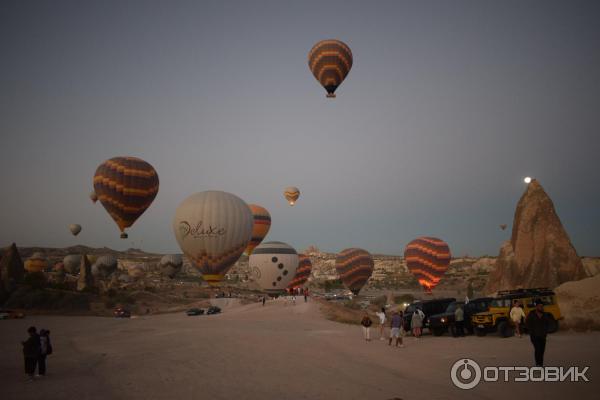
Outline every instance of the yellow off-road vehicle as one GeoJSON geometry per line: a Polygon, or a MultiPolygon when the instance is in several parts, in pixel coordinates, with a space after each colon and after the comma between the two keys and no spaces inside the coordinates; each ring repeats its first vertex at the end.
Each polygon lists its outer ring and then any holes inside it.
{"type": "MultiPolygon", "coordinates": [[[[559,306],[557,302],[555,293],[551,289],[545,288],[533,288],[529,289],[523,289],[499,291],[497,296],[491,303],[488,311],[475,314],[471,317],[471,321],[477,335],[483,336],[491,332],[498,332],[500,336],[505,337],[513,336],[515,328],[509,317],[510,311],[515,300],[517,300],[523,305],[523,309],[526,315],[535,308],[534,301],[538,300],[543,302],[544,306],[544,312],[549,314],[551,320],[549,332],[553,333],[558,330],[559,322],[562,318],[559,306]]],[[[521,332],[526,332],[524,321],[521,321],[521,332]]]]}

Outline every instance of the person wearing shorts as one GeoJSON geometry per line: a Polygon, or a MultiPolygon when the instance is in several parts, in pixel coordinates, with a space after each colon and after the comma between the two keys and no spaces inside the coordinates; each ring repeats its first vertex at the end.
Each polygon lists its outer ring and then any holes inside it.
{"type": "Polygon", "coordinates": [[[396,339],[396,347],[404,347],[402,337],[401,331],[402,323],[402,316],[397,312],[399,311],[394,311],[392,317],[390,321],[390,325],[391,329],[389,341],[389,346],[391,346],[394,338],[396,339]]]}

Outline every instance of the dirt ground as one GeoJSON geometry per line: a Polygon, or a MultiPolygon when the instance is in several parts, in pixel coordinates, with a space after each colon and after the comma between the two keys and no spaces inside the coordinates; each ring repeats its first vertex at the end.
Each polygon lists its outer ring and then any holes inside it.
{"type": "MultiPolygon", "coordinates": [[[[453,386],[450,377],[451,366],[460,358],[471,358],[483,365],[532,365],[533,351],[528,338],[501,339],[495,336],[458,338],[426,336],[419,340],[405,338],[405,348],[389,348],[386,341],[365,342],[359,327],[329,321],[322,317],[317,304],[300,302],[294,306],[281,299],[269,301],[264,308],[259,304],[241,305],[234,301],[223,305],[222,315],[189,317],[182,313],[155,315],[129,319],[93,317],[30,316],[23,320],[0,320],[0,397],[4,400],[21,399],[145,399],[369,399],[503,399],[508,398],[589,399],[600,390],[600,333],[581,333],[561,332],[549,337],[546,356],[547,366],[590,366],[588,383],[482,383],[473,390],[461,390],[453,386]],[[51,329],[54,351],[48,361],[48,376],[29,383],[24,380],[20,341],[25,339],[27,326],[51,329]]],[[[372,329],[373,338],[378,339],[378,334],[372,329]]]]}

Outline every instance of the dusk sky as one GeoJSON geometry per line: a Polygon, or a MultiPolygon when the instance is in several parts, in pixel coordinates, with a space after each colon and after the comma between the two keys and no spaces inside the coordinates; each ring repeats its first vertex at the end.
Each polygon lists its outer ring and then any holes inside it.
{"type": "Polygon", "coordinates": [[[314,243],[322,250],[336,252],[348,247],[361,247],[373,253],[401,254],[409,241],[422,234],[446,239],[454,255],[497,255],[501,243],[509,237],[515,205],[525,189],[524,176],[534,176],[546,188],[579,254],[600,257],[600,1],[127,1],[4,1],[0,2],[0,245],[64,247],[77,244],[124,249],[133,246],[156,252],[180,252],[170,227],[177,205],[189,195],[203,190],[224,190],[269,209],[273,222],[267,240],[283,241],[301,250],[314,243]],[[153,165],[160,176],[160,190],[153,204],[121,240],[117,226],[98,202],[95,206],[88,198],[97,166],[106,159],[123,155],[138,156],[153,165]],[[339,38],[352,49],[355,64],[333,100],[328,98],[307,67],[307,53],[318,40],[339,38]],[[293,184],[303,192],[296,206],[289,208],[281,192],[293,184]],[[75,239],[66,228],[71,223],[80,223],[84,230],[75,239]]]}

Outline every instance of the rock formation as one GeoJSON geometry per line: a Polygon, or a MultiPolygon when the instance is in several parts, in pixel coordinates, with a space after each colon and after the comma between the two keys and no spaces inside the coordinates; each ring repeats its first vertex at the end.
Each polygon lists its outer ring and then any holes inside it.
{"type": "Polygon", "coordinates": [[[80,272],[79,277],[77,283],[77,291],[82,291],[92,289],[94,282],[92,274],[90,261],[86,255],[82,255],[81,257],[80,272]]]}
{"type": "Polygon", "coordinates": [[[23,262],[20,256],[15,243],[13,243],[10,247],[5,250],[0,263],[0,280],[2,283],[4,290],[9,293],[15,288],[17,284],[23,281],[25,271],[23,262]]]}
{"type": "Polygon", "coordinates": [[[556,212],[552,201],[535,178],[528,186],[521,198],[516,208],[511,239],[502,245],[494,270],[491,272],[486,290],[491,293],[498,290],[534,287],[548,287],[553,288],[565,282],[582,279],[587,277],[581,260],[571,242],[556,212]]]}

